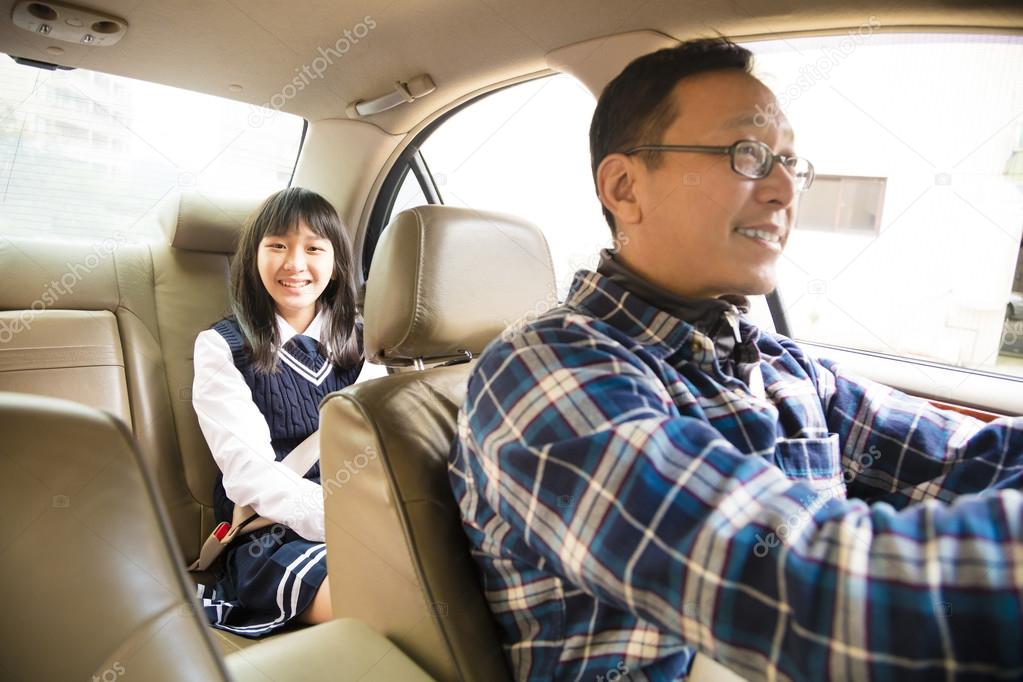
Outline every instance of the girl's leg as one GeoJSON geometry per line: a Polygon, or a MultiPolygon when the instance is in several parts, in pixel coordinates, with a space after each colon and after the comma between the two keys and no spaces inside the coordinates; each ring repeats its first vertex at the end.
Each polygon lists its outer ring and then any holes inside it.
{"type": "Polygon", "coordinates": [[[298,616],[298,621],[309,624],[316,624],[325,622],[331,620],[333,616],[329,583],[329,576],[325,578],[311,604],[305,611],[298,616]]]}

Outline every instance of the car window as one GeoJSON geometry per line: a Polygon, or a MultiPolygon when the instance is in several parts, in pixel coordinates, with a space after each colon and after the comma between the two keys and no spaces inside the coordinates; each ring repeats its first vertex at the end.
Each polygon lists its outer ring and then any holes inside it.
{"type": "Polygon", "coordinates": [[[780,264],[780,293],[791,333],[796,339],[1023,376],[1023,310],[1010,304],[1023,288],[1023,37],[998,35],[880,34],[871,21],[840,36],[747,43],[757,56],[757,73],[772,88],[796,132],[796,151],[812,161],[824,182],[818,182],[803,196],[799,219],[780,264]]]}
{"type": "Polygon", "coordinates": [[[588,128],[595,104],[593,95],[569,75],[557,75],[512,86],[472,103],[441,124],[420,148],[445,204],[504,212],[522,217],[538,226],[544,233],[551,251],[561,299],[565,296],[575,270],[595,266],[599,249],[611,243],[610,231],[603,218],[589,172],[588,128]]]}
{"type": "Polygon", "coordinates": [[[289,182],[301,140],[303,121],[299,117],[222,98],[80,69],[48,71],[18,64],[4,55],[0,58],[0,233],[93,238],[120,235],[142,239],[154,236],[158,228],[152,212],[165,196],[177,190],[261,196],[285,187],[289,182]]]}

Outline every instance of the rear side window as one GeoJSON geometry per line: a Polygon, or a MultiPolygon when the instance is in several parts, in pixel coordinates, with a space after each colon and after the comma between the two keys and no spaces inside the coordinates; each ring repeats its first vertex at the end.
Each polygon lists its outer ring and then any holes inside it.
{"type": "Polygon", "coordinates": [[[84,70],[47,71],[20,65],[0,54],[0,235],[22,234],[93,238],[123,235],[130,239],[151,238],[159,230],[151,213],[164,197],[177,190],[256,196],[271,193],[288,185],[301,141],[303,122],[299,117],[222,98],[84,70]]]}

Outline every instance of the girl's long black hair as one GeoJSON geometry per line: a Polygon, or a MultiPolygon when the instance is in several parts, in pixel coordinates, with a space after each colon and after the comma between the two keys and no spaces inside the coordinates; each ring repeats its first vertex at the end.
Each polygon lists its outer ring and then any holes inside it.
{"type": "Polygon", "coordinates": [[[269,373],[277,371],[277,353],[280,343],[273,300],[261,281],[257,264],[258,250],[265,236],[280,236],[298,228],[300,222],[304,222],[318,237],[330,240],[334,254],[333,277],[317,302],[318,310],[325,314],[321,341],[331,362],[340,366],[351,366],[362,357],[358,338],[355,273],[350,239],[335,209],[324,197],[307,189],[292,186],[268,197],[243,229],[231,267],[231,302],[232,310],[248,343],[254,364],[259,371],[269,373]]]}

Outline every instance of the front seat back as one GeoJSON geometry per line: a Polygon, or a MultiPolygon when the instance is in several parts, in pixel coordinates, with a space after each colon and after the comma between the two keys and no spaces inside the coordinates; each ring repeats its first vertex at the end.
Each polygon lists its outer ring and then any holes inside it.
{"type": "Polygon", "coordinates": [[[0,535],[0,596],[4,605],[3,635],[0,639],[0,669],[4,680],[136,679],[141,680],[229,680],[181,567],[182,559],[155,489],[126,426],[113,416],[74,402],[19,393],[0,393],[0,505],[5,519],[0,535]]]}
{"type": "Polygon", "coordinates": [[[325,500],[328,564],[335,617],[357,617],[386,636],[436,679],[497,682],[510,676],[447,477],[447,456],[456,435],[456,419],[473,363],[460,361],[479,354],[488,343],[517,320],[556,305],[555,280],[546,241],[536,227],[511,216],[434,205],[400,213],[383,234],[373,258],[365,299],[365,348],[370,359],[385,364],[416,369],[348,387],[326,399],[321,407],[321,478],[325,500]],[[460,365],[425,367],[454,361],[460,365]]]}

